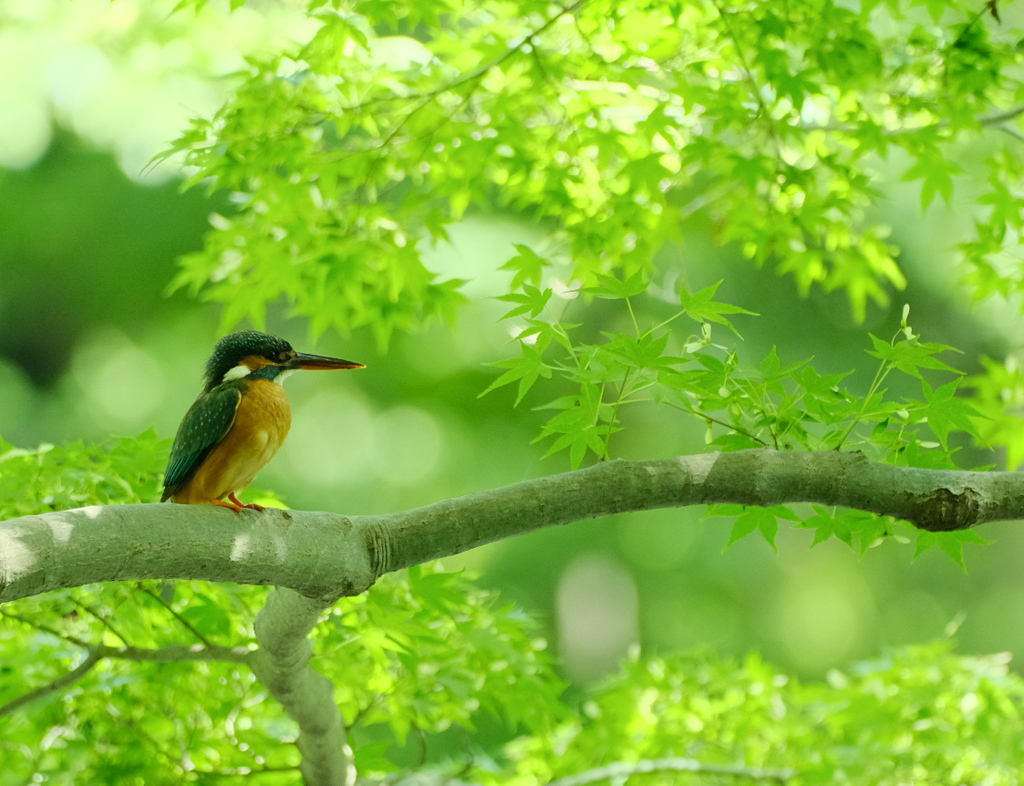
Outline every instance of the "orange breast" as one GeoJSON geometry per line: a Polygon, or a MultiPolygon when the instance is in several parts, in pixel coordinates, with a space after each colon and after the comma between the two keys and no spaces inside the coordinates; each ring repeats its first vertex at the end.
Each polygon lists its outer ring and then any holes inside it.
{"type": "Polygon", "coordinates": [[[173,497],[175,503],[203,504],[215,499],[220,500],[232,493],[236,494],[245,489],[259,472],[279,450],[290,429],[291,415],[287,394],[280,384],[266,380],[256,380],[248,384],[248,389],[243,395],[231,428],[225,437],[213,450],[185,488],[173,497]]]}

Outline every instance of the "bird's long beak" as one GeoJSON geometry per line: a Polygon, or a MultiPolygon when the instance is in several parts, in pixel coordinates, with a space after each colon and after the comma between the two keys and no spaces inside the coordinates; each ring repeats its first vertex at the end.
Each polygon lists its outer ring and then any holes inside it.
{"type": "Polygon", "coordinates": [[[295,357],[286,362],[283,367],[290,369],[327,370],[342,369],[354,369],[365,368],[364,364],[342,359],[316,355],[298,353],[295,357]]]}

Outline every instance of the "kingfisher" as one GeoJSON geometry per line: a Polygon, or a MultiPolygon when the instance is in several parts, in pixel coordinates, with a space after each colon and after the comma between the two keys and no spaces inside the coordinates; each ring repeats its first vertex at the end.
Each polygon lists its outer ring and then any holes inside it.
{"type": "Polygon", "coordinates": [[[257,474],[277,453],[290,429],[291,415],[288,397],[281,382],[297,369],[327,370],[365,368],[363,364],[337,358],[299,353],[284,339],[257,331],[244,331],[226,336],[217,343],[205,367],[204,389],[184,417],[175,437],[165,475],[162,501],[190,504],[211,504],[230,508],[239,513],[244,508],[264,510],[263,506],[241,503],[236,495],[246,488],[257,474]]]}

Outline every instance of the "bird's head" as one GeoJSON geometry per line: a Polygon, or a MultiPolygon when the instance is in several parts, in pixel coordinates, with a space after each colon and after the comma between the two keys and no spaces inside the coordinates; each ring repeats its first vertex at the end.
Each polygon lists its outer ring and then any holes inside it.
{"type": "Polygon", "coordinates": [[[365,368],[363,364],[337,358],[299,353],[284,339],[257,331],[245,331],[228,335],[219,341],[206,365],[204,378],[207,391],[226,381],[248,377],[282,381],[285,376],[295,370],[302,369],[320,370],[365,368]]]}

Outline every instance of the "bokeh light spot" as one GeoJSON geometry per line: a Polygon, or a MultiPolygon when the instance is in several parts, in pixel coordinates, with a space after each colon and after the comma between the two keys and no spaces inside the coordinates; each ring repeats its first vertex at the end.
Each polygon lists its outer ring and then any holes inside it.
{"type": "Polygon", "coordinates": [[[802,574],[784,588],[777,598],[772,623],[789,655],[798,666],[809,671],[820,671],[851,656],[856,645],[863,640],[865,630],[873,624],[874,608],[870,593],[862,577],[853,570],[845,569],[839,560],[825,560],[819,565],[808,565],[802,574]]]}
{"type": "Polygon", "coordinates": [[[380,478],[396,485],[413,485],[429,477],[438,467],[443,451],[443,437],[435,418],[420,409],[408,406],[399,406],[381,415],[375,420],[376,438],[371,455],[374,469],[380,478]]]}
{"type": "Polygon", "coordinates": [[[84,393],[83,404],[90,409],[90,415],[98,426],[133,432],[148,426],[164,397],[166,381],[162,368],[151,355],[136,346],[123,334],[110,330],[92,336],[77,350],[72,363],[72,374],[84,393]]]}
{"type": "Polygon", "coordinates": [[[291,432],[283,450],[284,456],[294,471],[311,485],[325,487],[365,480],[369,476],[365,457],[371,452],[374,439],[374,429],[370,412],[361,400],[349,394],[333,391],[318,394],[296,407],[291,432]]]}
{"type": "Polygon", "coordinates": [[[638,641],[638,594],[632,575],[622,564],[608,555],[591,553],[576,558],[565,570],[558,585],[556,602],[560,657],[568,673],[576,679],[593,679],[614,670],[631,645],[638,641]]]}

